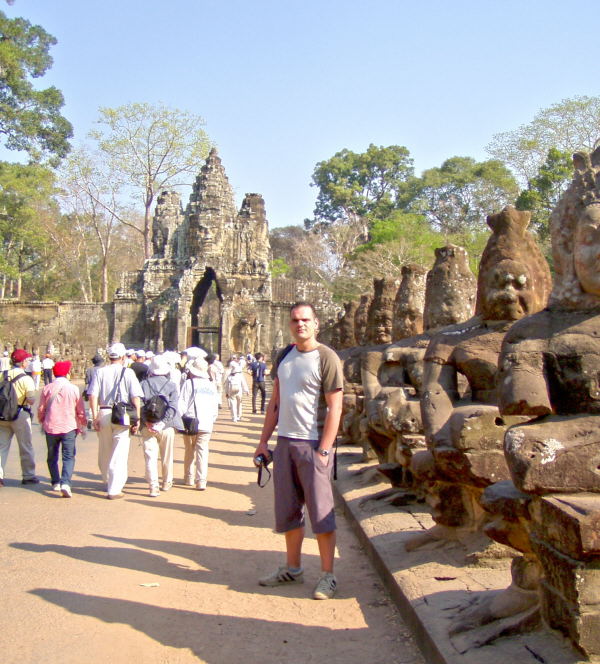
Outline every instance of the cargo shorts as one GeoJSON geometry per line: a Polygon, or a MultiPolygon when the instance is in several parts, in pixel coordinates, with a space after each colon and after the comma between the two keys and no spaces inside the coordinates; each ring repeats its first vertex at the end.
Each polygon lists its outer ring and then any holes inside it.
{"type": "Polygon", "coordinates": [[[273,468],[276,532],[284,532],[305,526],[305,507],[308,514],[314,534],[331,532],[336,529],[333,494],[331,482],[333,467],[332,455],[328,456],[328,463],[324,465],[317,452],[319,440],[303,440],[279,436],[273,454],[274,466],[273,468]]]}

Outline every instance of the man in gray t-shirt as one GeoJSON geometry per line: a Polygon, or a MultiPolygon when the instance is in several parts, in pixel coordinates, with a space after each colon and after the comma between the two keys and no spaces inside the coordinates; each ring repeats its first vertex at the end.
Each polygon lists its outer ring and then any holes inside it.
{"type": "Polygon", "coordinates": [[[116,424],[111,421],[112,407],[115,402],[125,402],[134,406],[139,421],[143,391],[135,374],[132,369],[124,367],[125,347],[122,343],[115,343],[109,349],[109,365],[98,369],[93,376],[88,389],[90,408],[94,428],[98,433],[99,450],[98,457],[99,468],[107,487],[107,499],[123,498],[122,490],[127,480],[128,457],[130,444],[130,432],[137,433],[138,425],[116,424]]]}
{"type": "Polygon", "coordinates": [[[269,456],[267,443],[275,428],[278,428],[277,445],[273,453],[276,530],[285,533],[287,557],[287,563],[268,576],[259,579],[260,585],[273,586],[303,582],[303,570],[301,564],[301,552],[304,535],[304,510],[308,511],[313,531],[318,541],[322,573],[313,593],[314,599],[327,599],[333,597],[337,583],[333,571],[335,547],[335,520],[331,476],[333,467],[332,448],[337,434],[342,408],[343,373],[341,363],[335,352],[317,341],[318,322],[313,305],[300,301],[290,308],[290,330],[296,344],[279,354],[272,371],[273,393],[267,409],[261,437],[255,455],[269,456]]]}

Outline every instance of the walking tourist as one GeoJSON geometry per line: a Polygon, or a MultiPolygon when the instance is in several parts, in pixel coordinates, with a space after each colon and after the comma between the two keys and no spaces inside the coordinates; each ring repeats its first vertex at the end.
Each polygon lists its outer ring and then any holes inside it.
{"type": "Polygon", "coordinates": [[[43,369],[42,368],[42,363],[38,353],[36,351],[33,355],[30,366],[31,370],[31,376],[34,382],[36,392],[40,387],[40,383],[43,369]]]}
{"type": "Polygon", "coordinates": [[[274,450],[274,482],[276,531],[285,533],[287,563],[258,581],[262,586],[275,586],[303,582],[301,552],[305,529],[304,508],[308,511],[313,531],[317,539],[321,565],[321,575],[313,592],[314,599],[328,599],[334,596],[337,583],[333,571],[335,547],[335,519],[331,479],[333,464],[331,451],[337,434],[342,408],[343,373],[340,360],[333,350],[317,341],[318,322],[313,305],[301,301],[292,306],[290,312],[290,331],[296,343],[280,352],[273,368],[273,393],[269,403],[255,457],[270,457],[268,442],[275,428],[278,428],[277,444],[274,450]]]}
{"type": "Polygon", "coordinates": [[[183,421],[185,454],[184,459],[184,483],[188,486],[195,486],[199,490],[205,490],[207,485],[209,448],[209,444],[214,422],[218,415],[217,392],[213,382],[209,379],[208,370],[208,365],[205,359],[199,357],[186,364],[189,377],[184,383],[180,394],[178,410],[183,421]]]}
{"type": "Polygon", "coordinates": [[[235,354],[230,360],[228,368],[225,375],[225,391],[231,415],[232,422],[241,421],[243,413],[243,395],[249,392],[242,366],[235,354]]]}
{"type": "Polygon", "coordinates": [[[53,491],[61,491],[63,497],[70,498],[72,494],[72,476],[75,462],[76,450],[76,437],[78,433],[85,434],[86,420],[84,402],[78,388],[70,382],[71,361],[60,361],[55,363],[53,370],[56,380],[44,387],[41,394],[37,414],[38,420],[45,433],[48,451],[47,460],[53,491]],[[58,463],[59,451],[62,451],[62,470],[60,473],[58,463]]]}
{"type": "Polygon", "coordinates": [[[141,430],[145,460],[146,478],[149,484],[149,497],[158,497],[160,493],[159,487],[158,464],[159,453],[161,461],[162,491],[168,491],[173,485],[173,465],[175,428],[181,429],[182,423],[177,411],[179,392],[177,384],[171,381],[170,376],[171,367],[163,356],[158,355],[153,357],[148,367],[148,377],[141,382],[144,398],[144,405],[141,410],[142,420],[141,430]]]}
{"type": "Polygon", "coordinates": [[[257,412],[257,404],[256,406],[257,395],[260,391],[261,397],[260,413],[265,414],[266,389],[265,384],[265,377],[267,366],[263,359],[263,354],[259,352],[255,354],[255,360],[249,364],[249,369],[253,378],[252,389],[252,411],[255,415],[257,412]]]}
{"type": "Polygon", "coordinates": [[[215,353],[216,354],[209,354],[206,358],[209,366],[208,369],[210,379],[212,380],[216,388],[218,397],[218,408],[222,408],[223,380],[225,369],[219,359],[219,355],[215,353]]]}
{"type": "Polygon", "coordinates": [[[45,386],[52,382],[53,378],[52,370],[54,365],[54,361],[50,353],[46,353],[42,362],[43,377],[45,386]]]}
{"type": "Polygon", "coordinates": [[[11,366],[11,361],[9,355],[9,351],[5,350],[0,358],[0,371],[3,375],[10,370],[11,366]]]}
{"type": "Polygon", "coordinates": [[[13,435],[16,437],[19,448],[23,485],[38,484],[39,480],[35,474],[35,460],[32,442],[31,407],[35,401],[35,390],[33,379],[25,373],[25,368],[29,365],[32,355],[23,349],[15,349],[10,356],[13,369],[9,369],[0,386],[0,393],[6,394],[14,389],[16,398],[10,400],[11,404],[5,403],[0,415],[8,418],[0,422],[0,486],[4,486],[4,472],[13,435]]]}
{"type": "Polygon", "coordinates": [[[126,349],[122,343],[115,343],[108,350],[109,364],[101,368],[94,374],[89,390],[89,399],[94,428],[98,433],[99,450],[98,461],[102,477],[107,486],[107,499],[123,498],[122,490],[127,480],[128,472],[127,468],[130,442],[130,434],[138,431],[141,406],[142,389],[133,371],[123,365],[126,349]],[[118,424],[112,420],[117,418],[117,414],[113,417],[113,407],[114,403],[123,403],[132,407],[132,412],[126,411],[118,424]]]}

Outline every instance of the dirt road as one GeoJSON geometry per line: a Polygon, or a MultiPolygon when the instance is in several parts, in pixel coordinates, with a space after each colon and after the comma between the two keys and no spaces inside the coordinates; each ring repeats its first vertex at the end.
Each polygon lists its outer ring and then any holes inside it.
{"type": "Polygon", "coordinates": [[[178,436],[175,466],[176,485],[158,498],[149,498],[144,478],[143,456],[138,437],[133,439],[130,456],[130,475],[123,500],[108,501],[96,466],[97,442],[93,431],[78,443],[72,499],[64,499],[50,490],[44,443],[38,424],[34,424],[37,468],[42,484],[22,487],[16,440],[12,445],[6,472],[6,486],[0,490],[0,572],[3,608],[0,619],[0,659],[1,663],[85,664],[158,663],[263,664],[324,662],[328,664],[415,664],[423,661],[377,575],[342,516],[338,515],[338,596],[332,601],[314,601],[310,596],[319,571],[316,543],[312,536],[305,541],[305,584],[283,588],[261,588],[255,580],[282,562],[283,538],[272,531],[272,484],[259,490],[251,459],[260,428],[260,416],[250,415],[234,425],[223,411],[212,438],[208,488],[204,493],[181,485],[183,446],[178,436]]]}

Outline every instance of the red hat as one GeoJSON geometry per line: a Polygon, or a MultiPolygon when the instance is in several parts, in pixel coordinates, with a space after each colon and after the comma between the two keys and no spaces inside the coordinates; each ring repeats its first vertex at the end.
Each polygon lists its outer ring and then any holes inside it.
{"type": "Polygon", "coordinates": [[[22,362],[26,359],[33,356],[24,349],[15,349],[11,355],[11,359],[14,365],[22,362]]]}
{"type": "Polygon", "coordinates": [[[70,373],[72,365],[71,361],[59,361],[54,364],[53,371],[55,377],[63,377],[70,373]]]}

